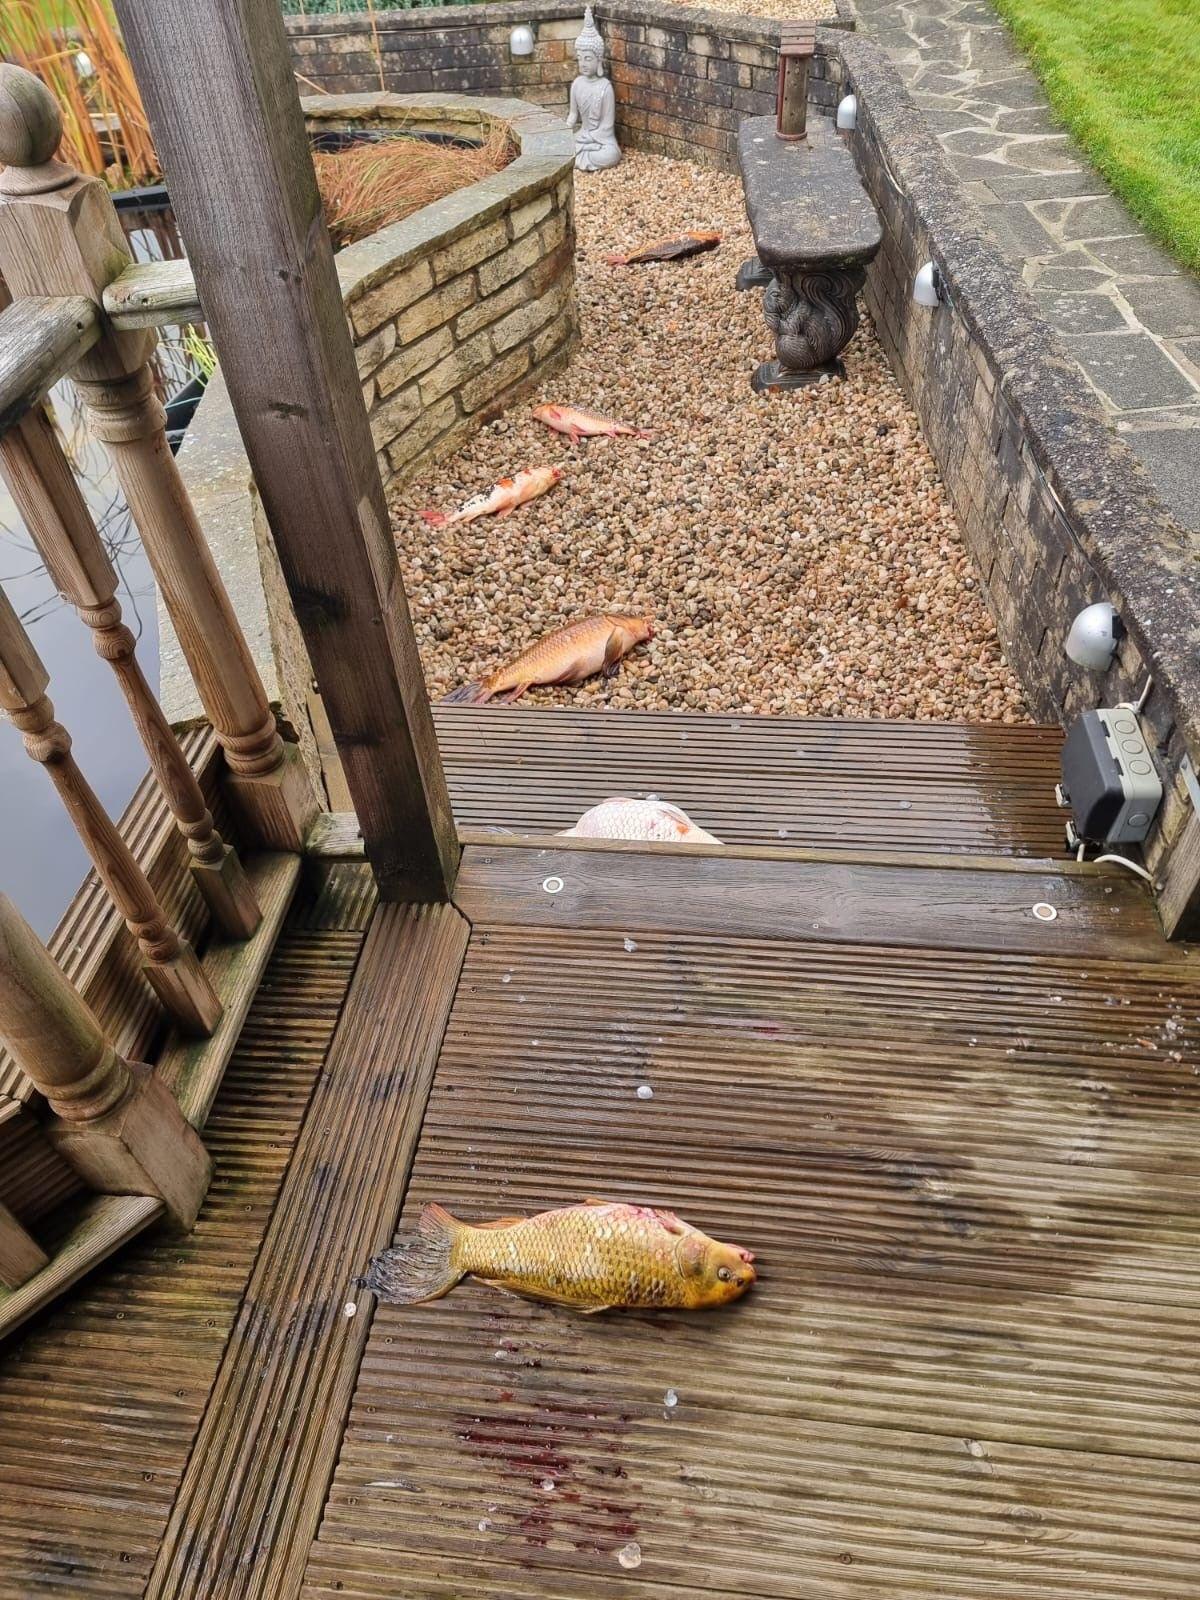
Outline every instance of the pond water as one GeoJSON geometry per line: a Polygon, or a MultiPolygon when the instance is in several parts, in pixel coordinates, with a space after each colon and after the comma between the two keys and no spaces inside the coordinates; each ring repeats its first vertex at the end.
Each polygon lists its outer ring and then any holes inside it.
{"type": "MultiPolygon", "coordinates": [[[[59,719],[71,734],[78,763],[110,814],[117,819],[147,768],[145,759],[111,668],[94,654],[90,631],[57,594],[0,479],[0,583],[26,625],[50,675],[49,693],[59,719]]],[[[0,890],[9,895],[43,938],[51,932],[85,876],[90,863],[45,771],[25,754],[19,731],[0,721],[0,890]]],[[[86,498],[121,577],[120,598],[127,622],[137,636],[139,661],[153,688],[158,682],[158,646],[153,578],[103,446],[90,439],[69,386],[63,383],[52,394],[53,412],[86,498]]],[[[134,254],[141,261],[183,254],[169,212],[126,211],[122,215],[134,254]]],[[[196,374],[178,330],[167,329],[157,360],[164,398],[176,392],[196,374]]]]}

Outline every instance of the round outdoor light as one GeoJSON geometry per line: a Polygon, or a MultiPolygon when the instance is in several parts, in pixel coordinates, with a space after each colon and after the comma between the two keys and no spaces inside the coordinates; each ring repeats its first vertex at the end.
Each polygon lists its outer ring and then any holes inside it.
{"type": "Polygon", "coordinates": [[[1104,672],[1111,666],[1120,643],[1125,635],[1125,628],[1115,608],[1109,602],[1097,602],[1087,607],[1077,615],[1072,623],[1065,642],[1065,653],[1075,663],[1091,671],[1104,672]]]}
{"type": "Polygon", "coordinates": [[[513,27],[510,34],[510,52],[513,57],[524,57],[533,56],[535,49],[535,38],[532,28],[527,24],[520,24],[513,27]]]}
{"type": "Polygon", "coordinates": [[[849,94],[839,102],[836,115],[836,126],[838,130],[844,132],[853,131],[857,125],[857,97],[853,94],[849,94]]]}
{"type": "Polygon", "coordinates": [[[912,294],[915,303],[928,308],[936,308],[942,303],[945,297],[944,283],[938,267],[932,262],[927,262],[919,269],[914,278],[912,294]]]}

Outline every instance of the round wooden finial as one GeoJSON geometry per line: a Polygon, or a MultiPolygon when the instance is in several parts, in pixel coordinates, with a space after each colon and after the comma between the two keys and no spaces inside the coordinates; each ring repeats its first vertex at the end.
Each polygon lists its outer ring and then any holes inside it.
{"type": "Polygon", "coordinates": [[[74,170],[52,160],[62,138],[63,125],[59,107],[48,89],[34,74],[12,64],[0,64],[0,189],[1,193],[14,194],[42,192],[63,186],[75,177],[74,170]]]}

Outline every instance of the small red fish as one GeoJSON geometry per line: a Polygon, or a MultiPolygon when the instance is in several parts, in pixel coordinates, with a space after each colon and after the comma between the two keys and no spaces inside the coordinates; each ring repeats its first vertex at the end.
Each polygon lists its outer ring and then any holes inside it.
{"type": "Polygon", "coordinates": [[[605,254],[604,259],[607,264],[617,266],[627,266],[646,263],[680,260],[715,249],[720,244],[722,236],[719,232],[689,231],[681,237],[657,241],[625,255],[617,254],[605,254]]]}
{"type": "Polygon", "coordinates": [[[572,445],[577,445],[580,438],[604,436],[630,436],[647,439],[653,437],[652,430],[642,429],[623,422],[606,419],[596,414],[567,405],[546,404],[533,409],[531,416],[554,430],[569,435],[572,445]]]}
{"type": "Polygon", "coordinates": [[[499,480],[488,492],[474,496],[454,512],[449,514],[434,510],[422,510],[419,514],[430,525],[438,527],[470,522],[482,516],[492,514],[505,518],[521,505],[544,494],[560,481],[562,474],[560,467],[542,466],[499,480]]]}
{"type": "Polygon", "coordinates": [[[653,619],[612,613],[586,618],[550,633],[487,678],[456,690],[445,697],[445,702],[481,705],[501,694],[505,703],[513,703],[533,685],[577,683],[598,672],[614,676],[622,659],[640,643],[654,637],[653,619]]]}

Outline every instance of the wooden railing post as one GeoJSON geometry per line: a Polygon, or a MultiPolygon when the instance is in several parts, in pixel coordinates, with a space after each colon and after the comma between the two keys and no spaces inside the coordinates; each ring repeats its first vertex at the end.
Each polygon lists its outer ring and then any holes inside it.
{"type": "Polygon", "coordinates": [[[126,1062],[107,1041],[97,1021],[8,898],[0,894],[0,1035],[27,1077],[45,1097],[54,1116],[44,1130],[65,1160],[99,1192],[158,1196],[176,1223],[189,1228],[195,1219],[211,1176],[211,1163],[201,1139],[185,1119],[170,1092],[148,1067],[126,1062]]]}
{"type": "Polygon", "coordinates": [[[49,1258],[9,1209],[0,1202],[0,1286],[11,1289],[18,1287],[47,1264],[49,1258]]]}
{"type": "Polygon", "coordinates": [[[138,664],[133,633],[122,622],[117,576],[54,429],[40,405],[0,439],[0,469],[29,533],[56,586],[90,628],[97,653],[111,664],[128,705],[151,766],[178,826],[187,841],[192,874],[221,932],[235,940],[250,937],[260,921],[260,912],[239,859],[217,831],[199,784],[138,664]]]}
{"type": "Polygon", "coordinates": [[[222,372],[350,789],[367,854],[384,899],[447,899],[458,867],[459,846],[430,708],[295,83],[281,11],[275,0],[212,0],[198,17],[194,0],[115,0],[206,316],[220,355],[222,372]]]}
{"type": "MultiPolygon", "coordinates": [[[[208,717],[225,751],[234,794],[255,841],[272,848],[298,850],[318,805],[296,749],[283,743],[247,645],[165,438],[165,411],[155,394],[148,359],[157,336],[151,331],[119,332],[108,329],[73,371],[95,435],[105,442],[208,717]]],[[[131,262],[111,195],[100,180],[85,178],[52,159],[61,135],[61,118],[54,100],[38,79],[16,67],[0,64],[0,270],[14,296],[81,295],[99,303],[104,289],[131,262]]]]}
{"type": "Polygon", "coordinates": [[[46,694],[49,676],[5,594],[0,589],[0,709],[22,733],[28,755],[45,766],[100,877],[142,951],[146,975],[170,1015],[189,1033],[210,1035],[222,1013],[222,1006],[190,945],[170,927],[149,882],[120,833],[73,759],[70,735],[54,717],[53,706],[46,694]]]}

